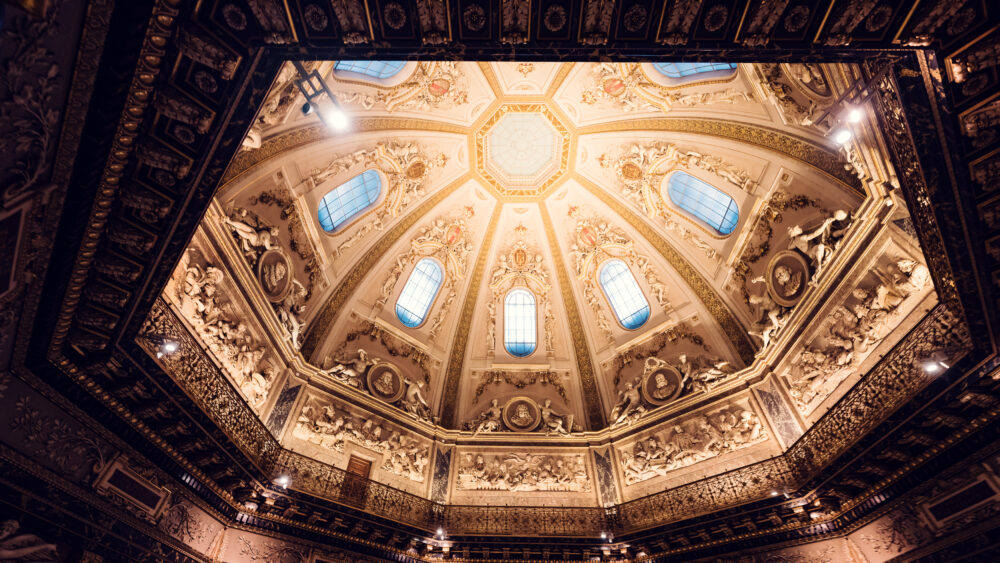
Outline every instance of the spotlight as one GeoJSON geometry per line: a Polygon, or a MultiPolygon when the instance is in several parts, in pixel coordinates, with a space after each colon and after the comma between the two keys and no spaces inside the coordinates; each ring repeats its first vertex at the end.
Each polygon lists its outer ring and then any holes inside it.
{"type": "Polygon", "coordinates": [[[175,353],[179,350],[179,343],[173,340],[161,337],[150,337],[150,340],[157,345],[156,357],[159,359],[167,355],[175,353]]]}
{"type": "Polygon", "coordinates": [[[439,539],[443,539],[444,537],[444,532],[443,528],[439,527],[437,530],[437,535],[439,539]]]}
{"type": "Polygon", "coordinates": [[[940,362],[926,362],[923,367],[923,368],[926,373],[933,374],[939,372],[941,368],[940,362]]]}
{"type": "Polygon", "coordinates": [[[863,112],[858,108],[851,108],[847,115],[847,121],[851,123],[856,123],[860,122],[863,116],[863,112]]]}
{"type": "Polygon", "coordinates": [[[601,534],[601,539],[607,539],[607,533],[602,531],[601,534]]]}
{"type": "Polygon", "coordinates": [[[772,490],[770,493],[771,496],[774,497],[778,496],[780,493],[776,490],[772,490]]]}
{"type": "Polygon", "coordinates": [[[316,70],[306,71],[305,67],[298,61],[292,61],[300,77],[296,79],[296,85],[307,101],[302,107],[302,113],[306,115],[315,112],[324,124],[338,131],[343,131],[348,128],[350,120],[325,82],[316,70]]]}
{"type": "Polygon", "coordinates": [[[852,132],[847,129],[840,129],[835,132],[833,136],[834,141],[839,145],[843,145],[847,143],[852,137],[852,132]]]}
{"type": "Polygon", "coordinates": [[[287,475],[283,475],[278,477],[274,480],[275,484],[283,488],[287,488],[290,484],[290,479],[287,475]]]}

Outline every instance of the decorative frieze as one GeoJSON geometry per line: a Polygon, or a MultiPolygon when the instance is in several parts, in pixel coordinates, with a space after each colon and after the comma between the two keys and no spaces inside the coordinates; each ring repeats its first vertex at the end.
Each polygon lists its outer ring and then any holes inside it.
{"type": "Polygon", "coordinates": [[[583,454],[566,455],[550,454],[533,454],[524,452],[496,453],[473,453],[467,452],[462,454],[458,465],[455,489],[461,491],[516,491],[521,492],[538,491],[561,492],[590,492],[592,488],[591,480],[587,470],[583,454]]]}

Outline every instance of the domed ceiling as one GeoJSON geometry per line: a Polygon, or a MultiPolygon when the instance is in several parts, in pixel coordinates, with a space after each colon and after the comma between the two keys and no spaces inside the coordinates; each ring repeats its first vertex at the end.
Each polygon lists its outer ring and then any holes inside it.
{"type": "Polygon", "coordinates": [[[727,65],[679,77],[652,64],[407,62],[393,76],[372,77],[320,60],[303,64],[322,77],[350,120],[343,132],[323,125],[316,112],[305,112],[293,65],[285,64],[164,297],[214,357],[267,427],[291,450],[343,468],[355,454],[374,462],[372,477],[434,500],[467,503],[511,502],[490,494],[523,490],[525,504],[610,504],[778,455],[825,413],[934,304],[936,297],[903,204],[892,192],[894,173],[881,162],[864,110],[844,148],[833,140],[841,118],[831,108],[848,77],[839,65],[727,65]],[[443,477],[432,475],[444,451],[450,458],[443,477]]]}

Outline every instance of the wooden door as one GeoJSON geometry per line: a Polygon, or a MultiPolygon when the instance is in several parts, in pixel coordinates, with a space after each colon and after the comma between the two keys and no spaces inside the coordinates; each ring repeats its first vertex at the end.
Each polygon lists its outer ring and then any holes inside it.
{"type": "Polygon", "coordinates": [[[352,455],[349,460],[347,468],[341,495],[341,499],[347,503],[362,506],[366,497],[368,484],[368,478],[370,474],[372,462],[368,460],[352,455]]]}

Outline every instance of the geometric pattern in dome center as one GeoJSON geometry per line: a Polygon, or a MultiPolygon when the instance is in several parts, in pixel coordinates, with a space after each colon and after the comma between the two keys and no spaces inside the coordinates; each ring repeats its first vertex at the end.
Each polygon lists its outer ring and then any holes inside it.
{"type": "Polygon", "coordinates": [[[482,126],[476,133],[476,169],[482,176],[501,196],[539,196],[567,171],[569,159],[569,134],[567,130],[544,104],[508,104],[500,107],[482,126]]]}

